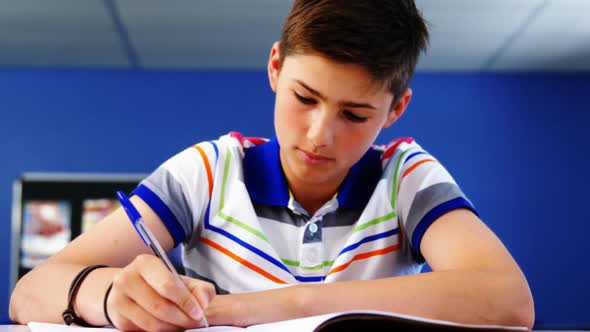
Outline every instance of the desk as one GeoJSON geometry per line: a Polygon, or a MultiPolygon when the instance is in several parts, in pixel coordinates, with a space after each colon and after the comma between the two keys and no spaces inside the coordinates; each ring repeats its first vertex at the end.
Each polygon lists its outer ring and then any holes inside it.
{"type": "Polygon", "coordinates": [[[0,325],[0,332],[30,332],[29,328],[27,326],[23,325],[0,325]]]}

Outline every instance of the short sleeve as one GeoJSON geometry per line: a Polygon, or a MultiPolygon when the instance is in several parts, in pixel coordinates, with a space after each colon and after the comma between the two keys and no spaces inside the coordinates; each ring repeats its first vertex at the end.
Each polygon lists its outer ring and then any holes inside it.
{"type": "Polygon", "coordinates": [[[142,181],[131,194],[141,197],[161,219],[173,238],[175,246],[189,238],[198,224],[203,218],[209,201],[212,184],[212,170],[216,160],[217,150],[214,142],[204,142],[188,148],[169,159],[160,166],[151,174],[142,181]]]}
{"type": "Polygon", "coordinates": [[[424,258],[420,251],[421,240],[428,227],[442,215],[454,209],[467,208],[477,214],[474,207],[442,164],[417,144],[413,143],[397,153],[396,157],[390,160],[391,174],[393,178],[391,190],[397,190],[392,195],[399,219],[406,234],[406,238],[410,241],[411,248],[417,261],[423,264],[424,258]]]}

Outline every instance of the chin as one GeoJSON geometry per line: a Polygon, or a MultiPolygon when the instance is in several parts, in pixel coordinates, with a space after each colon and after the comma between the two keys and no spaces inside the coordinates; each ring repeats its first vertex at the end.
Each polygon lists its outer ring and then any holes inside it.
{"type": "Polygon", "coordinates": [[[300,166],[297,169],[296,177],[297,176],[301,182],[311,184],[319,184],[324,183],[328,181],[332,178],[334,174],[330,170],[332,168],[317,168],[300,166]]]}

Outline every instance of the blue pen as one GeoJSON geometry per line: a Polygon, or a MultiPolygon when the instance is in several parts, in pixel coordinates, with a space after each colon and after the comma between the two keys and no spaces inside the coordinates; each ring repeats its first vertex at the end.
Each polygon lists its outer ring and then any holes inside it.
{"type": "MultiPolygon", "coordinates": [[[[174,276],[179,283],[186,287],[186,286],[165,252],[153,234],[144,222],[140,214],[125,194],[123,191],[117,191],[116,195],[121,204],[136,230],[145,244],[152,249],[156,256],[159,257],[174,276]]],[[[202,314],[202,322],[205,327],[210,327],[204,313],[204,311],[200,307],[202,314]]]]}

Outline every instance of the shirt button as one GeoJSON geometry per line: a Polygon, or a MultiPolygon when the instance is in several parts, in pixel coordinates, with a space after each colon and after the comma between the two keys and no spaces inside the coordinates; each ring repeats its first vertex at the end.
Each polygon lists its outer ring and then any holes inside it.
{"type": "Polygon", "coordinates": [[[318,225],[317,227],[316,223],[312,223],[309,227],[309,230],[312,234],[317,232],[318,230],[318,225]]]}

